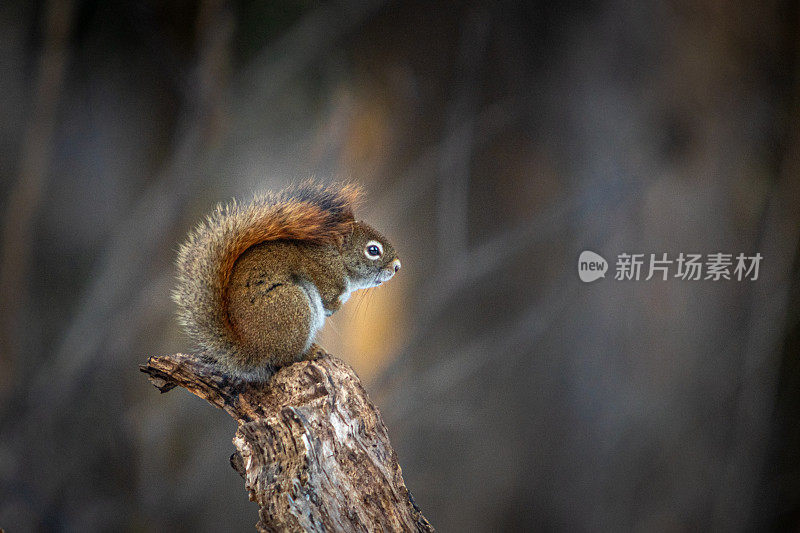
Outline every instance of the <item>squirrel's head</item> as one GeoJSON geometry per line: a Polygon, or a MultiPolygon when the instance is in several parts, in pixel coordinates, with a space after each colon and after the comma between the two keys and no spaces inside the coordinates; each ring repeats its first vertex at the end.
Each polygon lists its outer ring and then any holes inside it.
{"type": "Polygon", "coordinates": [[[362,221],[358,221],[353,224],[353,230],[344,240],[342,247],[344,262],[351,282],[360,288],[367,288],[376,286],[392,278],[395,273],[400,269],[401,264],[394,249],[383,235],[362,221]]]}

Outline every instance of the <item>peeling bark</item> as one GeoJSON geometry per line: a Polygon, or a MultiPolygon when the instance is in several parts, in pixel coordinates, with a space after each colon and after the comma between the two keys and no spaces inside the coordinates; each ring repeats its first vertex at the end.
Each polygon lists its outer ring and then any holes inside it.
{"type": "Polygon", "coordinates": [[[239,423],[233,442],[237,450],[230,458],[232,467],[244,477],[250,500],[259,504],[258,531],[434,531],[416,506],[406,486],[385,426],[376,407],[371,403],[358,377],[348,365],[317,348],[316,359],[281,368],[265,385],[231,379],[195,356],[183,354],[153,357],[140,368],[163,393],[179,385],[230,414],[239,423]]]}

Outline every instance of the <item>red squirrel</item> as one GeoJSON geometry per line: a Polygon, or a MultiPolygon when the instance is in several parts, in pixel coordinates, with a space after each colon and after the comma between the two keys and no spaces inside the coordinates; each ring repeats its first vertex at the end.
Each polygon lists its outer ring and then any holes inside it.
{"type": "Polygon", "coordinates": [[[202,354],[235,378],[260,381],[267,380],[275,368],[310,357],[315,336],[326,318],[338,310],[354,290],[377,286],[393,277],[401,265],[394,249],[384,236],[364,222],[355,220],[353,210],[361,194],[360,189],[352,185],[321,185],[308,181],[280,192],[257,196],[248,204],[234,202],[221,206],[190,234],[178,253],[178,284],[172,296],[179,308],[179,319],[189,335],[199,344],[202,354]]]}

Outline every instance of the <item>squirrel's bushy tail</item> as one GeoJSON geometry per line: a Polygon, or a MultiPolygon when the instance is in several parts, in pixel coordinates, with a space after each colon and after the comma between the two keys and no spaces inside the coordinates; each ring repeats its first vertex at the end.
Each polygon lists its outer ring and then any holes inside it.
{"type": "Polygon", "coordinates": [[[233,361],[247,360],[238,352],[242,349],[230,324],[225,299],[226,288],[235,262],[242,253],[252,246],[268,241],[289,239],[311,242],[339,242],[351,231],[354,220],[353,209],[360,195],[358,187],[348,184],[323,185],[308,181],[280,192],[257,195],[249,205],[235,202],[218,205],[214,213],[192,231],[178,253],[178,283],[172,294],[173,299],[178,305],[179,320],[187,332],[199,345],[205,355],[220,362],[233,374],[242,374],[246,369],[231,367],[233,361]]]}

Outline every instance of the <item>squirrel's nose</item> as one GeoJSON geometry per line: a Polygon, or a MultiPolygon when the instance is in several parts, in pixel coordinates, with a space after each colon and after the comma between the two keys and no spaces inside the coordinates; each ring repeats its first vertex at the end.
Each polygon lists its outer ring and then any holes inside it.
{"type": "Polygon", "coordinates": [[[399,271],[401,267],[401,263],[400,263],[399,259],[395,259],[391,264],[390,266],[392,266],[395,273],[399,271]]]}

